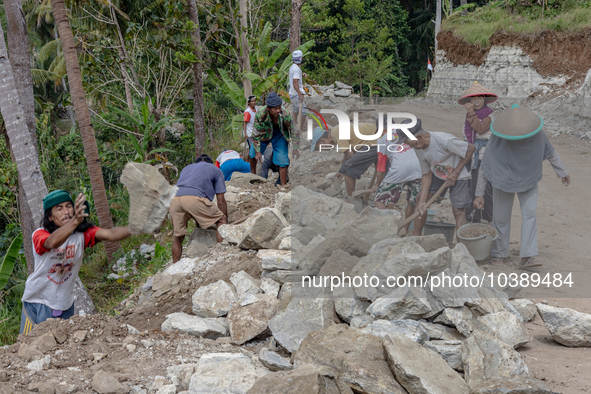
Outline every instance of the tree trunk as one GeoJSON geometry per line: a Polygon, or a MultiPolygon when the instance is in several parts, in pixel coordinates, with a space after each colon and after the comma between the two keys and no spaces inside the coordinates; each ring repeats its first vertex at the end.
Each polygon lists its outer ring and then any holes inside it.
{"type": "MultiPolygon", "coordinates": [[[[466,0],[460,0],[460,6],[466,5],[469,2],[466,0]]],[[[467,15],[468,13],[468,11],[469,10],[465,9],[461,11],[462,15],[467,15]]]]}
{"type": "Polygon", "coordinates": [[[0,108],[4,121],[12,153],[16,162],[20,185],[24,191],[24,203],[29,207],[33,223],[40,223],[43,216],[42,207],[43,197],[47,194],[47,190],[40,167],[37,152],[31,138],[24,112],[19,102],[19,95],[8,57],[7,48],[3,38],[3,32],[0,25],[0,70],[0,108]]]}
{"type": "MultiPolygon", "coordinates": [[[[247,17],[247,11],[248,13],[247,4],[247,0],[239,0],[239,5],[241,17],[241,32],[240,36],[241,50],[241,68],[244,73],[250,73],[251,69],[249,53],[249,47],[247,35],[248,24],[247,17]]],[[[246,99],[252,94],[252,83],[248,78],[244,77],[243,79],[244,93],[246,99]]]]}
{"type": "Polygon", "coordinates": [[[436,11],[435,32],[435,42],[434,49],[435,57],[438,47],[437,36],[440,30],[441,22],[442,14],[441,16],[442,0],[436,0],[436,11]]]}
{"type": "MultiPolygon", "coordinates": [[[[71,29],[63,0],[52,0],[52,8],[55,20],[61,39],[72,100],[82,138],[91,184],[99,225],[103,228],[112,228],[113,225],[106,194],[98,150],[83,87],[77,54],[71,29]]],[[[111,263],[113,255],[120,247],[119,242],[105,242],[105,247],[108,259],[111,263]]]]}
{"type": "Polygon", "coordinates": [[[192,43],[197,61],[193,65],[193,99],[194,121],[195,143],[195,151],[196,157],[202,154],[205,146],[205,124],[204,113],[203,90],[202,54],[199,22],[197,9],[195,0],[188,0],[188,12],[190,20],[194,23],[194,28],[191,34],[192,43]]]}
{"type": "MultiPolygon", "coordinates": [[[[31,58],[25,17],[20,0],[6,0],[4,4],[8,25],[7,38],[10,57],[10,62],[20,101],[20,105],[24,113],[26,123],[33,148],[37,158],[37,143],[33,85],[31,71],[31,58]]],[[[33,231],[40,225],[34,219],[23,188],[19,181],[19,191],[18,195],[20,220],[23,239],[27,240],[31,239],[33,231]]],[[[27,264],[27,269],[29,276],[34,270],[34,259],[32,243],[24,241],[25,256],[27,264]]],[[[31,207],[35,210],[42,210],[42,206],[31,207]]]]}
{"type": "Polygon", "coordinates": [[[300,45],[301,18],[301,9],[305,1],[306,0],[292,0],[291,22],[290,27],[289,33],[290,47],[290,53],[293,53],[300,45]]]}

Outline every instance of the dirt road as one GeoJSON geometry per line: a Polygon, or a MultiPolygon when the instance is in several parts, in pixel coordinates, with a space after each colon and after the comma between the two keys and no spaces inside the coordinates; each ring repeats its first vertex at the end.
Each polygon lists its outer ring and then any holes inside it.
{"type": "MultiPolygon", "coordinates": [[[[537,218],[539,254],[538,260],[545,267],[523,271],[510,266],[496,267],[482,267],[493,273],[538,273],[543,277],[547,273],[561,273],[564,277],[571,272],[574,285],[570,288],[565,285],[559,288],[523,288],[518,297],[531,298],[534,302],[547,301],[549,305],[564,307],[591,314],[591,271],[588,267],[591,255],[591,223],[589,219],[591,195],[591,143],[568,135],[550,139],[562,159],[571,178],[571,185],[565,189],[548,162],[544,163],[544,177],[539,184],[538,213],[537,218]]],[[[566,394],[575,394],[591,392],[591,348],[568,348],[558,344],[553,340],[540,317],[536,316],[527,326],[533,340],[520,350],[534,376],[545,381],[554,391],[566,394]]],[[[400,105],[395,107],[398,112],[410,112],[422,119],[424,129],[430,131],[442,131],[452,133],[460,137],[466,111],[462,107],[446,108],[409,105],[400,105]]],[[[517,198],[513,209],[511,243],[512,262],[519,261],[519,248],[521,216],[517,198]]]]}

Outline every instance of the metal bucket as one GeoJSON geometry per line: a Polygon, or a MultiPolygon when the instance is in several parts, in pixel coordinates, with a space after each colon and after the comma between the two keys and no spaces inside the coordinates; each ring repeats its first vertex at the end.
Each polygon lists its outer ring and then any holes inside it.
{"type": "Polygon", "coordinates": [[[483,260],[487,258],[490,254],[491,249],[494,242],[498,237],[498,232],[495,228],[496,235],[493,237],[487,234],[474,238],[466,238],[461,235],[464,230],[472,226],[488,226],[480,223],[471,223],[461,226],[458,231],[458,238],[466,247],[469,252],[474,258],[476,260],[483,260]]]}
{"type": "Polygon", "coordinates": [[[444,235],[448,244],[452,244],[456,225],[453,223],[437,222],[431,221],[427,221],[423,231],[423,235],[442,234],[444,235]]]}

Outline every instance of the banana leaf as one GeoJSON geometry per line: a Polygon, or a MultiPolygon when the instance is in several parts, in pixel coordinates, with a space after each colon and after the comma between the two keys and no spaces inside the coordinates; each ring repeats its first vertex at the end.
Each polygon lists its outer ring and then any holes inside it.
{"type": "Polygon", "coordinates": [[[4,289],[6,286],[10,277],[12,274],[16,260],[17,260],[19,253],[21,247],[23,242],[22,232],[13,239],[13,240],[7,252],[0,260],[0,289],[4,289]]]}

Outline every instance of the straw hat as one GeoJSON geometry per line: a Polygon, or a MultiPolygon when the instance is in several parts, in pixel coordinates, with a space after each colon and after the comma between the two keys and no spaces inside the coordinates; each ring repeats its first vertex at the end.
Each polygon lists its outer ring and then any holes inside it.
{"type": "Polygon", "coordinates": [[[471,86],[464,92],[462,96],[458,101],[459,104],[463,105],[469,102],[471,97],[476,96],[482,96],[482,95],[486,96],[486,103],[491,103],[497,100],[497,95],[477,82],[476,80],[471,86]]]}
{"type": "Polygon", "coordinates": [[[501,138],[508,140],[522,140],[533,136],[539,132],[543,126],[543,120],[540,116],[536,114],[530,109],[520,107],[516,104],[514,104],[511,109],[507,109],[499,113],[495,118],[490,127],[492,133],[501,138]]]}

